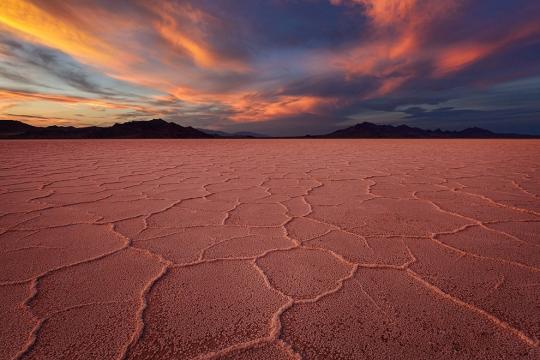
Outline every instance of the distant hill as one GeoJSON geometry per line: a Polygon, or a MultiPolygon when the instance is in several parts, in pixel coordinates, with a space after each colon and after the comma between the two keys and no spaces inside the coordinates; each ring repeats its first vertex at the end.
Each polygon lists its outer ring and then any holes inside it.
{"type": "Polygon", "coordinates": [[[4,138],[7,137],[16,136],[25,132],[30,131],[34,128],[33,126],[26,124],[22,122],[11,120],[2,120],[0,123],[0,137],[4,138]]]}
{"type": "Polygon", "coordinates": [[[0,138],[7,139],[99,139],[123,139],[164,138],[210,138],[215,137],[192,127],[186,127],[159,119],[154,119],[149,121],[134,121],[123,123],[118,123],[108,127],[99,127],[95,126],[78,128],[69,126],[58,126],[38,127],[29,125],[18,121],[8,120],[0,121],[0,138]]]}
{"type": "Polygon", "coordinates": [[[350,127],[335,131],[326,135],[314,136],[309,137],[322,138],[380,138],[403,139],[447,139],[451,138],[464,139],[514,138],[538,138],[538,136],[511,134],[501,134],[492,132],[488,130],[476,127],[469,128],[459,131],[428,130],[404,125],[395,126],[389,125],[379,125],[367,122],[364,122],[350,127]]]}
{"type": "MultiPolygon", "coordinates": [[[[87,127],[58,126],[38,127],[29,125],[19,121],[9,120],[0,120],[0,139],[145,139],[152,139],[223,138],[272,138],[258,133],[244,132],[231,133],[186,127],[159,119],[154,119],[147,121],[134,121],[123,123],[118,123],[108,127],[91,126],[87,127]]],[[[396,126],[388,125],[379,125],[367,122],[359,124],[324,135],[298,137],[294,138],[378,138],[401,139],[468,139],[513,138],[517,139],[540,138],[540,136],[512,134],[505,134],[495,133],[485,129],[474,127],[459,131],[427,130],[405,125],[396,126]]]]}

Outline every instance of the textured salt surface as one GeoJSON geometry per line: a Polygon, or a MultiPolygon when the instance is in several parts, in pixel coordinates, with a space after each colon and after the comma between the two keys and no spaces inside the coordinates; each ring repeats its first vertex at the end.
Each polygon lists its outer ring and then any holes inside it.
{"type": "Polygon", "coordinates": [[[296,359],[379,359],[402,358],[429,359],[539,359],[540,327],[540,141],[233,140],[113,141],[14,141],[0,143],[0,359],[296,359]]]}

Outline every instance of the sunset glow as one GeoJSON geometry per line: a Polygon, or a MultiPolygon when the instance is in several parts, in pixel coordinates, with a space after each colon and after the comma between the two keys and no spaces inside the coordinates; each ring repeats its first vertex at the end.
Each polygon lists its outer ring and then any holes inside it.
{"type": "Polygon", "coordinates": [[[115,1],[93,0],[67,1],[3,0],[0,5],[0,118],[20,120],[32,124],[107,125],[112,123],[160,117],[184,125],[227,131],[249,130],[275,134],[295,134],[297,128],[309,126],[309,132],[321,133],[348,125],[376,111],[390,123],[408,123],[429,128],[462,128],[466,126],[481,126],[495,130],[540,133],[538,97],[540,86],[540,44],[540,4],[534,1],[406,0],[324,0],[300,2],[272,1],[115,1]],[[501,88],[511,88],[521,101],[502,105],[500,99],[507,96],[501,88]]]}

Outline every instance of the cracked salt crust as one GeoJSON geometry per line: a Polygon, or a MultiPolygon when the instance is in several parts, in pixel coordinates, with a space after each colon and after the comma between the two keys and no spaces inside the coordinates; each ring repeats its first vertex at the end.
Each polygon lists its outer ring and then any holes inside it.
{"type": "Polygon", "coordinates": [[[232,359],[380,359],[406,357],[421,359],[463,358],[530,359],[539,358],[540,318],[540,147],[537,141],[405,141],[367,140],[129,141],[0,141],[0,322],[0,359],[153,359],[157,358],[232,359]],[[431,155],[433,145],[438,147],[436,158],[431,155]]]}

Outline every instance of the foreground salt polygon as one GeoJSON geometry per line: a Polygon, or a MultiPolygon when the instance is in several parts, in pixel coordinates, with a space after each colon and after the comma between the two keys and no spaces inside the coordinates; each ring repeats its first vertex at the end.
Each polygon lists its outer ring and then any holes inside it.
{"type": "Polygon", "coordinates": [[[534,359],[540,357],[540,145],[539,141],[313,140],[201,140],[112,141],[5,141],[0,147],[0,359],[188,359],[192,358],[261,359],[385,359],[394,358],[445,359],[449,358],[534,359]]]}

